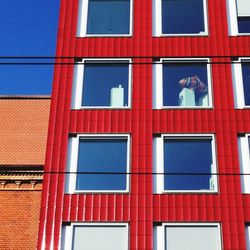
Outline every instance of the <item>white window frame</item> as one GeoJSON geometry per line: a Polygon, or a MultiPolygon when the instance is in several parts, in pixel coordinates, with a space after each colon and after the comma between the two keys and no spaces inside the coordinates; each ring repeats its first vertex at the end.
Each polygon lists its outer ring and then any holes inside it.
{"type": "Polygon", "coordinates": [[[227,10],[228,28],[229,36],[239,36],[250,35],[250,33],[239,33],[238,28],[238,20],[237,5],[236,0],[226,0],[227,4],[227,10]]]}
{"type": "Polygon", "coordinates": [[[153,11],[152,16],[152,20],[153,36],[157,36],[155,37],[162,36],[207,36],[208,34],[208,15],[207,0],[202,0],[203,2],[203,6],[204,24],[205,32],[203,32],[195,34],[166,34],[162,33],[162,0],[152,0],[153,5],[152,8],[153,11]]]}
{"type": "MultiPolygon", "coordinates": [[[[206,109],[213,108],[212,89],[212,79],[211,70],[210,59],[208,58],[161,58],[160,61],[155,61],[153,64],[153,108],[156,109],[206,109]],[[164,62],[173,63],[179,62],[188,63],[193,64],[191,63],[202,62],[207,63],[207,79],[208,95],[209,105],[207,106],[164,106],[163,103],[163,66],[164,62]]],[[[175,83],[178,88],[177,84],[179,83],[175,83]]]]}
{"type": "Polygon", "coordinates": [[[153,249],[156,250],[164,250],[166,249],[165,232],[165,228],[169,226],[184,227],[190,227],[194,226],[201,227],[217,227],[218,235],[218,246],[222,249],[221,230],[220,224],[218,223],[163,223],[160,225],[154,226],[154,245],[153,249]]]}
{"type": "Polygon", "coordinates": [[[81,61],[76,63],[74,69],[73,85],[72,94],[71,108],[74,109],[104,109],[102,108],[109,109],[130,109],[131,107],[131,100],[132,78],[132,60],[128,58],[94,58],[96,59],[90,58],[83,58],[81,61]],[[126,106],[121,107],[103,106],[82,106],[82,97],[84,73],[84,67],[85,61],[92,61],[97,63],[99,62],[108,63],[106,64],[118,62],[124,62],[128,63],[128,94],[128,105],[126,106]]]}
{"type": "Polygon", "coordinates": [[[218,173],[217,168],[216,145],[215,140],[215,136],[212,134],[161,134],[161,137],[154,137],[153,144],[153,167],[155,175],[154,174],[153,187],[154,193],[160,194],[163,193],[218,193],[218,178],[216,174],[218,173]],[[169,138],[178,140],[189,139],[211,139],[212,157],[213,162],[211,172],[214,185],[214,189],[208,190],[165,190],[164,187],[164,138],[169,138]]]}
{"type": "Polygon", "coordinates": [[[248,222],[245,227],[246,239],[247,250],[250,250],[250,225],[248,222]]]}
{"type": "Polygon", "coordinates": [[[243,80],[242,67],[242,63],[246,62],[250,62],[250,58],[246,58],[240,57],[240,58],[232,63],[232,80],[233,84],[234,96],[235,108],[240,108],[238,109],[246,108],[250,108],[250,105],[246,105],[245,103],[244,90],[243,80]]]}
{"type": "Polygon", "coordinates": [[[78,15],[77,35],[77,37],[127,37],[132,36],[133,29],[132,31],[133,23],[133,1],[135,0],[130,0],[130,17],[129,21],[130,23],[129,34],[87,34],[87,26],[88,12],[88,8],[89,0],[79,0],[78,15]]]}
{"type": "Polygon", "coordinates": [[[245,136],[239,136],[238,139],[238,148],[239,154],[240,172],[244,175],[241,175],[241,183],[242,193],[250,193],[250,156],[249,149],[250,151],[249,142],[250,134],[246,134],[245,136]],[[246,175],[243,174],[248,174],[246,175]]]}
{"type": "Polygon", "coordinates": [[[131,142],[130,135],[128,134],[79,134],[75,137],[71,137],[69,138],[68,147],[67,170],[65,185],[65,193],[73,194],[74,193],[128,193],[129,191],[129,185],[130,181],[129,174],[128,174],[130,170],[130,148],[131,142]],[[126,189],[122,190],[76,190],[76,186],[77,174],[74,174],[77,172],[78,162],[78,158],[79,142],[81,138],[94,139],[117,139],[126,138],[127,140],[127,164],[126,173],[127,171],[126,180],[126,189]]]}
{"type": "MultiPolygon", "coordinates": [[[[62,236],[61,245],[60,249],[67,250],[72,249],[73,237],[73,230],[74,226],[82,226],[86,227],[90,226],[94,226],[99,227],[97,226],[114,227],[112,228],[119,227],[125,227],[126,229],[126,233],[127,237],[126,244],[125,248],[128,249],[129,241],[129,227],[128,223],[71,223],[70,225],[66,225],[62,227],[62,236]]],[[[98,240],[97,238],[96,240],[98,240]]]]}

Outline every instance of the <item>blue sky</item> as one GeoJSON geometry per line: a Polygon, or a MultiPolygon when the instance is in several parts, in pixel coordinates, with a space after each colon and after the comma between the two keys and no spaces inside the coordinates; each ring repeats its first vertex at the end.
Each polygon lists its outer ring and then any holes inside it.
{"type": "MultiPolygon", "coordinates": [[[[59,0],[0,0],[0,57],[10,56],[14,57],[31,56],[55,56],[56,41],[59,6],[59,0]]],[[[6,65],[0,64],[0,95],[33,94],[46,95],[51,93],[53,74],[53,66],[35,65],[6,65]]],[[[21,62],[18,60],[0,58],[0,63],[13,62],[21,62]]],[[[32,60],[28,59],[24,62],[29,62],[32,60]]]]}

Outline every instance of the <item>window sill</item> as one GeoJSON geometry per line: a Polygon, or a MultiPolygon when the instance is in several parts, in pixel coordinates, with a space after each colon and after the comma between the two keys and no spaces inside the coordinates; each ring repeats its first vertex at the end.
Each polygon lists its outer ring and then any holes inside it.
{"type": "Polygon", "coordinates": [[[78,35],[77,38],[97,38],[101,37],[99,38],[103,37],[110,38],[115,37],[113,38],[120,37],[131,37],[134,35],[130,34],[96,34],[90,35],[84,34],[86,35],[78,35]]]}
{"type": "Polygon", "coordinates": [[[75,107],[71,109],[74,110],[101,110],[105,109],[106,110],[128,110],[132,108],[130,106],[120,107],[116,107],[100,106],[93,106],[95,107],[88,106],[84,107],[80,106],[82,107],[75,107]]]}
{"type": "Polygon", "coordinates": [[[159,194],[219,194],[218,190],[173,190],[167,191],[169,190],[166,190],[162,191],[162,193],[156,193],[159,194]]]}
{"type": "Polygon", "coordinates": [[[205,33],[189,34],[163,34],[155,35],[154,33],[153,37],[205,37],[207,36],[208,38],[209,34],[207,32],[205,33]]]}
{"type": "Polygon", "coordinates": [[[71,193],[64,193],[67,194],[128,194],[129,192],[129,190],[77,190],[71,193]]]}
{"type": "Polygon", "coordinates": [[[231,34],[228,36],[233,37],[238,37],[242,36],[242,37],[246,36],[250,36],[250,32],[248,33],[241,33],[231,34]]]}
{"type": "Polygon", "coordinates": [[[185,110],[201,110],[199,109],[203,110],[207,109],[210,110],[215,108],[212,106],[205,107],[199,106],[189,106],[185,107],[175,106],[163,106],[159,108],[155,108],[153,109],[160,110],[158,109],[163,110],[167,110],[171,109],[178,110],[176,109],[185,110]]]}

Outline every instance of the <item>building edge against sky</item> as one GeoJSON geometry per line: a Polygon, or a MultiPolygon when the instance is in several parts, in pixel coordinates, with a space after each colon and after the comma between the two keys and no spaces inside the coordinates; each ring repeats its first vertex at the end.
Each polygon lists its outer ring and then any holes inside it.
{"type": "Polygon", "coordinates": [[[247,182],[249,155],[250,113],[248,99],[248,85],[250,49],[250,7],[246,0],[192,0],[181,6],[175,1],[163,0],[87,1],[75,0],[61,0],[57,47],[57,64],[55,65],[42,200],[38,241],[38,249],[78,249],[83,244],[98,249],[100,243],[108,249],[175,249],[183,249],[183,245],[198,249],[203,241],[208,249],[243,250],[249,248],[250,198],[247,182]],[[113,91],[124,97],[123,102],[110,102],[110,96],[113,91]],[[112,244],[105,235],[112,235],[112,244]],[[186,8],[187,18],[181,8],[186,8]],[[175,24],[170,28],[169,21],[175,24]]]}

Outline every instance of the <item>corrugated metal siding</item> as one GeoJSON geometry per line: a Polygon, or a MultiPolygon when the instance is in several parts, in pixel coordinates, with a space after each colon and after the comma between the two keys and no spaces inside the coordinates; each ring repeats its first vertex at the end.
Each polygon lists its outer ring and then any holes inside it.
{"type": "MultiPolygon", "coordinates": [[[[47,148],[46,167],[45,171],[65,171],[67,154],[67,144],[69,133],[130,133],[132,138],[131,179],[130,194],[84,194],[64,195],[64,176],[60,174],[45,174],[43,192],[38,248],[43,247],[57,249],[60,241],[62,222],[77,221],[116,221],[130,222],[130,249],[153,249],[153,222],[220,222],[222,226],[222,241],[224,250],[241,250],[246,249],[244,226],[246,221],[250,221],[250,195],[241,195],[237,141],[237,133],[250,133],[250,110],[234,110],[230,56],[250,56],[250,36],[228,37],[226,5],[226,0],[208,0],[209,37],[152,37],[152,5],[151,0],[134,0],[133,37],[125,38],[76,38],[76,31],[78,7],[78,0],[61,0],[61,5],[57,49],[57,56],[90,57],[125,57],[133,59],[132,110],[70,110],[71,94],[73,74],[73,65],[56,65],[55,68],[48,143],[47,148]],[[152,175],[142,173],[152,173],[152,139],[154,133],[214,133],[216,137],[217,156],[219,177],[219,194],[174,194],[152,195],[152,175]],[[212,67],[213,109],[197,110],[152,110],[152,57],[212,57],[212,67]],[[222,175],[230,173],[234,175],[222,175]]],[[[57,59],[57,62],[73,62],[73,59],[57,59]]]]}

